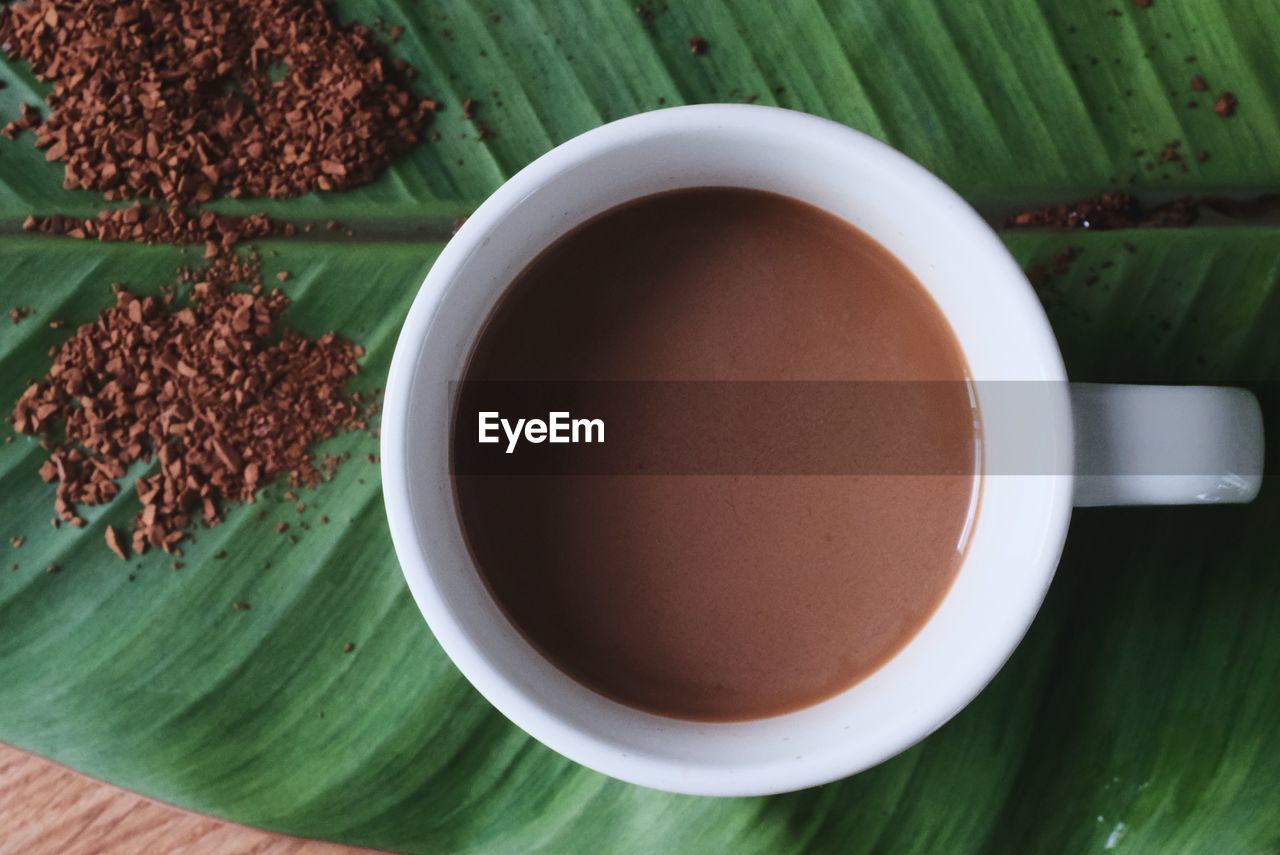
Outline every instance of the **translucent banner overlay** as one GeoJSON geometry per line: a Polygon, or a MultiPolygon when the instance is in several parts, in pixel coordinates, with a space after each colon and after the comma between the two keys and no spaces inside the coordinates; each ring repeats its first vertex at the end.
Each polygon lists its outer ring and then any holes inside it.
{"type": "MultiPolygon", "coordinates": [[[[1201,429],[1195,417],[1169,417],[1185,410],[1176,393],[1155,395],[1149,411],[1114,413],[1086,401],[1067,384],[1034,382],[806,381],[736,381],[560,382],[525,381],[453,383],[452,469],[455,475],[961,475],[1219,475],[1232,465],[1232,426],[1212,419],[1201,429]],[[1137,435],[1142,453],[1128,453],[1137,435]],[[1114,440],[1123,433],[1128,445],[1114,440]]],[[[1253,384],[1249,387],[1265,400],[1280,400],[1275,388],[1253,384]]]]}

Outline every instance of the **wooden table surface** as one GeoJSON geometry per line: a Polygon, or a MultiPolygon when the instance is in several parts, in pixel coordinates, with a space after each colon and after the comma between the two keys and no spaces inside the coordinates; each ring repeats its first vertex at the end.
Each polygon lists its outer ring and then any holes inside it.
{"type": "Polygon", "coordinates": [[[91,855],[122,853],[214,853],[230,855],[294,855],[298,853],[336,855],[367,851],[263,832],[168,806],[89,778],[28,753],[0,744],[0,854],[7,855],[91,855]]]}

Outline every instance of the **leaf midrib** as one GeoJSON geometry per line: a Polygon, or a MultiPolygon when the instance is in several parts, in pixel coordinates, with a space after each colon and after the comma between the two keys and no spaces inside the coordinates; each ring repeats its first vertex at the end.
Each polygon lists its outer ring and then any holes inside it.
{"type": "MultiPolygon", "coordinates": [[[[366,217],[340,220],[341,230],[331,231],[327,228],[332,219],[308,219],[278,218],[294,226],[295,234],[289,237],[272,237],[272,241],[298,243],[353,244],[420,243],[445,243],[470,213],[457,215],[427,215],[419,217],[366,217]]],[[[1203,206],[1196,223],[1176,228],[1183,231],[1188,229],[1280,226],[1280,188],[1243,190],[1237,187],[1223,187],[1216,190],[1202,191],[1190,196],[1174,188],[1142,193],[1140,197],[1146,207],[1154,207],[1184,198],[1207,201],[1248,203],[1268,199],[1264,214],[1256,216],[1222,214],[1203,206]]],[[[1028,194],[1020,197],[971,198],[966,201],[997,231],[1013,231],[1004,225],[1012,213],[1077,202],[1080,197],[1051,199],[1042,195],[1028,194]]],[[[17,220],[0,220],[0,237],[32,234],[17,220]]],[[[1040,227],[1036,230],[1056,230],[1052,227],[1040,227]]]]}

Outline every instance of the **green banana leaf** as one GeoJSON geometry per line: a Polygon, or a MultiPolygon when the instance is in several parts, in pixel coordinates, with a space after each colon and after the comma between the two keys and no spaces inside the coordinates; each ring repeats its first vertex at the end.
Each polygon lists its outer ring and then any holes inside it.
{"type": "MultiPolygon", "coordinates": [[[[1126,1],[987,0],[981,4],[936,0],[684,0],[644,0],[651,22],[635,12],[636,0],[339,0],[340,17],[406,28],[390,51],[417,67],[420,90],[445,104],[433,127],[442,138],[420,146],[369,188],[284,202],[248,201],[224,204],[225,210],[266,210],[283,216],[385,219],[463,213],[489,194],[510,174],[557,143],[609,120],[665,105],[750,99],[827,116],[881,138],[928,166],[972,200],[1046,199],[1135,181],[1138,188],[1250,188],[1275,184],[1280,173],[1280,104],[1276,97],[1275,46],[1280,43],[1280,19],[1272,0],[1157,0],[1146,10],[1126,1]],[[1177,138],[1189,152],[1210,151],[1210,161],[1187,160],[1187,170],[1158,161],[1156,151],[1177,138]],[[469,97],[495,136],[481,144],[475,126],[462,118],[461,102],[469,97]],[[1241,107],[1229,121],[1210,109],[1218,91],[1235,93],[1241,107]],[[708,53],[694,57],[687,41],[696,34],[708,39],[708,53]],[[1189,78],[1198,72],[1207,79],[1210,91],[1193,93],[1189,78]]],[[[20,220],[30,212],[92,213],[102,206],[97,196],[61,190],[61,169],[29,146],[8,145],[0,172],[0,217],[20,220]]],[[[11,118],[42,91],[24,65],[0,67],[0,116],[11,118]]]]}
{"type": "MultiPolygon", "coordinates": [[[[35,474],[43,455],[29,437],[0,448],[0,739],[180,807],[290,833],[416,852],[1080,852],[1277,852],[1280,841],[1280,489],[1271,484],[1251,507],[1078,511],[1050,598],[1014,658],[976,702],[918,747],[864,774],[826,787],[772,798],[720,800],[665,795],[612,781],[562,759],[513,728],[469,687],[436,645],[402,582],[383,521],[374,437],[364,432],[331,439],[323,450],[352,453],[331,484],[304,494],[301,514],[276,486],[215,529],[198,530],[178,569],[158,554],[122,563],[104,549],[103,526],[129,521],[131,494],[88,514],[85,529],[52,528],[53,490],[35,474]]],[[[399,326],[448,224],[542,150],[603,121],[665,104],[751,98],[828,115],[902,147],[983,206],[1074,197],[1117,185],[1155,192],[1267,191],[1280,187],[1279,11],[1265,0],[1154,0],[1153,5],[1003,0],[978,5],[920,0],[654,3],[649,26],[628,2],[349,2],[338,4],[343,16],[407,27],[392,49],[419,67],[421,89],[444,100],[437,142],[426,142],[367,189],[266,204],[226,203],[227,210],[264,210],[299,219],[344,218],[356,239],[263,242],[267,271],[290,270],[288,323],[314,335],[332,328],[366,346],[361,387],[381,387],[399,326]],[[1152,151],[1177,138],[1211,159],[1144,169],[1152,151]],[[471,96],[497,136],[482,144],[457,107],[471,96]],[[1223,120],[1208,109],[1219,87],[1239,97],[1238,114],[1223,120]],[[1195,97],[1187,81],[1199,72],[1212,90],[1195,97]],[[691,35],[708,38],[707,55],[689,54],[691,35]]],[[[1175,231],[1006,234],[1009,247],[1030,268],[1070,246],[1082,249],[1072,268],[1041,291],[1075,380],[1251,384],[1262,394],[1269,424],[1280,412],[1280,230],[1248,224],[1175,231]]],[[[30,306],[36,314],[14,326],[0,319],[0,407],[6,408],[48,364],[47,350],[69,334],[48,321],[86,322],[110,301],[109,282],[153,292],[200,255],[168,247],[93,244],[11,234],[28,212],[95,212],[96,196],[60,190],[60,170],[21,138],[0,148],[0,309],[30,306]]],[[[21,63],[1,66],[0,118],[41,93],[21,63]]]]}

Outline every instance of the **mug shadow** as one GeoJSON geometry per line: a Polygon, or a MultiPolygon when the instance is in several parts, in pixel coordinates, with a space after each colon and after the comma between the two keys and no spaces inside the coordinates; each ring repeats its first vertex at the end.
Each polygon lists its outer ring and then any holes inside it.
{"type": "MultiPolygon", "coordinates": [[[[412,827],[372,824],[345,838],[402,848],[405,843],[449,849],[495,816],[555,816],[553,805],[575,805],[574,831],[611,842],[600,851],[650,851],[640,836],[639,818],[671,830],[719,829],[754,852],[1075,852],[1126,839],[1152,850],[1211,850],[1210,842],[1226,840],[1236,852],[1274,832],[1273,796],[1280,781],[1280,736],[1273,727],[1280,697],[1280,639],[1267,635],[1280,621],[1280,481],[1272,478],[1252,505],[1228,507],[1086,509],[1076,512],[1063,559],[1043,608],[1023,642],[997,677],[972,704],[921,744],[865,773],[824,787],[757,799],[711,799],[658,793],[591,773],[532,741],[491,708],[442,660],[460,717],[444,726],[458,752],[445,765],[446,780],[484,780],[482,787],[442,787],[439,775],[420,772],[440,762],[440,733],[407,736],[396,743],[421,747],[397,760],[419,782],[400,795],[405,803],[432,807],[415,813],[412,827]]],[[[1280,424],[1279,385],[1257,387],[1268,424],[1280,424]]],[[[439,727],[438,704],[405,721],[414,728],[439,727]]],[[[1280,464],[1274,443],[1267,462],[1273,473],[1280,464]]]]}
{"type": "MultiPolygon", "coordinates": [[[[1026,638],[994,681],[958,716],[915,748],[863,774],[820,788],[760,800],[761,823],[783,828],[797,851],[1078,851],[1141,836],[1148,847],[1237,842],[1241,849],[1276,836],[1273,795],[1280,781],[1280,737],[1273,725],[1280,702],[1280,635],[1280,487],[1280,478],[1273,474],[1254,503],[1246,506],[1080,509],[1075,512],[1066,548],[1048,597],[1026,638]]],[[[1280,425],[1280,383],[1246,384],[1260,397],[1266,425],[1280,425]]],[[[1266,470],[1280,473],[1280,443],[1270,442],[1266,470]]]]}

